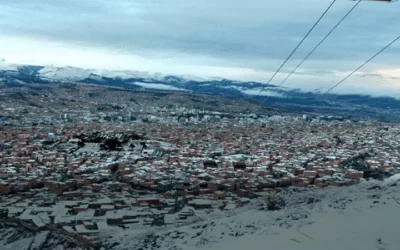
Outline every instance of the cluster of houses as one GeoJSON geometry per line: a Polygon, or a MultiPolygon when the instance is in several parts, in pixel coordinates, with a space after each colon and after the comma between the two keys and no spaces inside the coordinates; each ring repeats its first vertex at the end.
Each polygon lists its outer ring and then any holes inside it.
{"type": "Polygon", "coordinates": [[[140,122],[133,124],[120,122],[103,124],[73,123],[67,122],[58,126],[10,127],[0,132],[0,216],[4,219],[16,221],[33,230],[58,230],[83,242],[96,239],[101,232],[115,228],[147,227],[165,225],[179,225],[195,221],[199,214],[217,210],[226,211],[244,206],[252,199],[262,196],[277,189],[291,186],[299,188],[355,185],[363,178],[380,178],[400,172],[400,127],[395,125],[374,124],[276,117],[256,122],[237,122],[233,119],[201,124],[192,124],[180,126],[166,123],[154,123],[140,122]],[[78,135],[98,132],[118,136],[138,132],[141,138],[131,140],[117,150],[103,150],[96,142],[79,145],[78,135]]]}

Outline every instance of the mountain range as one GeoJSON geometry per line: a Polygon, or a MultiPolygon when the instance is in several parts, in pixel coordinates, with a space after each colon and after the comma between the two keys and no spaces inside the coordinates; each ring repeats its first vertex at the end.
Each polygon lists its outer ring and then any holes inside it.
{"type": "Polygon", "coordinates": [[[0,64],[0,80],[6,88],[23,84],[42,83],[49,84],[63,82],[69,82],[84,83],[118,87],[129,89],[144,89],[156,91],[169,91],[186,93],[205,94],[239,99],[268,106],[277,107],[285,111],[319,114],[327,114],[335,116],[342,116],[354,119],[374,119],[386,121],[400,121],[400,100],[390,97],[374,97],[366,95],[346,95],[330,94],[326,95],[316,92],[306,92],[299,89],[291,89],[258,82],[243,82],[226,79],[205,79],[188,76],[163,75],[154,73],[120,70],[97,70],[68,67],[21,65],[9,64],[3,61],[0,64]],[[259,96],[261,88],[265,88],[259,96]]]}

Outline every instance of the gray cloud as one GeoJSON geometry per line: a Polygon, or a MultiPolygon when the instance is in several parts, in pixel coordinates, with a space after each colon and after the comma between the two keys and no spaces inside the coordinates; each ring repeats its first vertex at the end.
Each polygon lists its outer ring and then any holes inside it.
{"type": "MultiPolygon", "coordinates": [[[[4,36],[30,36],[39,39],[61,41],[76,45],[83,44],[93,47],[104,47],[123,51],[124,53],[154,58],[184,55],[188,57],[207,56],[216,60],[204,61],[203,64],[219,65],[226,62],[230,67],[242,67],[270,71],[275,70],[283,59],[287,56],[322,13],[331,1],[321,0],[251,0],[247,1],[231,0],[138,0],[134,1],[122,0],[93,0],[89,1],[73,0],[53,1],[43,0],[27,1],[1,0],[0,5],[0,25],[4,36]]],[[[398,35],[400,24],[400,3],[389,4],[385,3],[363,2],[355,10],[303,66],[305,70],[296,74],[322,75],[334,74],[336,70],[346,70],[354,68],[362,61],[367,59],[398,35]]],[[[327,32],[356,3],[351,1],[338,1],[331,10],[294,56],[283,72],[290,71],[327,32]]],[[[393,66],[399,65],[400,41],[373,62],[393,66]]]]}
{"type": "MultiPolygon", "coordinates": [[[[36,35],[73,42],[89,42],[95,44],[119,47],[136,53],[140,50],[179,51],[186,53],[210,54],[238,59],[247,58],[284,58],[306,32],[330,2],[314,0],[264,1],[260,0],[246,1],[225,0],[211,1],[186,0],[182,1],[173,0],[163,1],[137,1],[133,3],[125,0],[107,1],[100,0],[88,1],[69,0],[61,1],[16,1],[6,0],[0,2],[2,18],[0,22],[6,32],[36,35]]],[[[313,57],[317,59],[333,59],[340,60],[365,58],[364,53],[374,51],[397,35],[393,33],[394,28],[400,24],[396,19],[400,10],[393,5],[366,2],[361,4],[313,57]]],[[[295,57],[300,56],[315,44],[354,3],[338,2],[331,12],[300,49],[295,57]]],[[[400,52],[400,46],[396,46],[396,52],[400,52]]]]}

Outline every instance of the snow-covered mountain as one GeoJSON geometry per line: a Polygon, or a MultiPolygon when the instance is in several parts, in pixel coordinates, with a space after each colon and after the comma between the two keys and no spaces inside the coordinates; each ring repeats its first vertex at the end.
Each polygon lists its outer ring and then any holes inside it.
{"type": "Polygon", "coordinates": [[[155,73],[121,70],[98,70],[69,67],[14,65],[0,62],[0,78],[10,86],[16,83],[21,85],[21,81],[27,83],[45,83],[72,82],[95,84],[121,87],[131,89],[142,89],[164,91],[177,91],[189,93],[216,95],[256,102],[271,106],[278,106],[294,112],[320,113],[336,115],[379,119],[389,121],[400,121],[400,100],[388,97],[374,97],[363,95],[337,95],[333,94],[323,95],[317,92],[305,92],[298,89],[283,88],[258,82],[243,82],[226,79],[205,79],[189,76],[164,75],[155,73]],[[258,95],[263,88],[265,89],[258,95]]]}
{"type": "MultiPolygon", "coordinates": [[[[152,73],[136,71],[101,70],[70,67],[40,66],[14,65],[4,63],[0,63],[0,75],[9,77],[11,72],[6,71],[18,72],[20,78],[27,77],[34,77],[38,80],[50,82],[80,82],[106,84],[122,84],[133,87],[140,87],[148,89],[154,89],[184,91],[196,91],[200,88],[205,89],[216,87],[226,90],[221,92],[232,92],[253,95],[257,95],[264,85],[256,82],[242,82],[223,79],[203,79],[198,77],[188,76],[183,76],[164,75],[157,73],[152,73]],[[27,71],[31,68],[30,72],[27,71]]],[[[271,85],[266,88],[265,94],[261,93],[263,95],[282,96],[283,89],[271,85]]]]}
{"type": "Polygon", "coordinates": [[[82,81],[89,78],[90,79],[98,77],[112,78],[129,79],[135,78],[152,79],[160,79],[163,77],[159,74],[151,74],[147,72],[134,71],[118,70],[114,71],[110,70],[105,70],[87,69],[72,67],[65,67],[45,66],[37,72],[39,77],[53,81],[82,81]]]}

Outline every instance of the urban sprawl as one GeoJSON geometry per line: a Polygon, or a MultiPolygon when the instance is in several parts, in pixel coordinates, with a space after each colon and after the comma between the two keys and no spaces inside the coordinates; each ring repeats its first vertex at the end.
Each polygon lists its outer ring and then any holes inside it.
{"type": "Polygon", "coordinates": [[[97,240],[103,230],[186,224],[196,220],[197,216],[213,210],[227,211],[246,206],[252,199],[286,188],[321,188],[353,185],[371,178],[381,179],[400,172],[400,126],[368,121],[353,121],[339,117],[301,115],[297,116],[259,115],[248,113],[228,113],[180,107],[143,107],[102,110],[82,107],[68,108],[24,106],[6,107],[2,105],[0,116],[0,217],[4,220],[17,223],[34,231],[57,230],[72,237],[82,244],[90,245],[97,240]]]}

